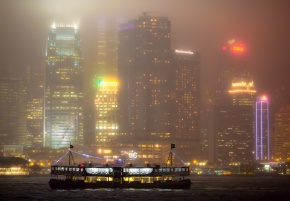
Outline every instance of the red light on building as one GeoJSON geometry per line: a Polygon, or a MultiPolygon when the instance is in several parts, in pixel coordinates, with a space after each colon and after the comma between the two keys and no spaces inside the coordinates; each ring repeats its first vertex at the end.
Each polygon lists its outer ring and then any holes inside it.
{"type": "Polygon", "coordinates": [[[263,101],[268,101],[268,97],[264,95],[260,97],[260,100],[263,101]]]}

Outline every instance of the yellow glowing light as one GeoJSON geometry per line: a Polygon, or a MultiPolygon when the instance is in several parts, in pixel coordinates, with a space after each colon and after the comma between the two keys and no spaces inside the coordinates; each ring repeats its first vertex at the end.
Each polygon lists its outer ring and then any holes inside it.
{"type": "Polygon", "coordinates": [[[116,81],[104,81],[102,80],[98,82],[99,86],[118,86],[118,82],[116,81]]]}
{"type": "Polygon", "coordinates": [[[103,150],[104,155],[105,154],[109,154],[112,153],[112,150],[103,150]]]}
{"type": "Polygon", "coordinates": [[[243,92],[256,93],[256,90],[242,89],[238,90],[229,90],[229,93],[238,93],[243,92]]]}

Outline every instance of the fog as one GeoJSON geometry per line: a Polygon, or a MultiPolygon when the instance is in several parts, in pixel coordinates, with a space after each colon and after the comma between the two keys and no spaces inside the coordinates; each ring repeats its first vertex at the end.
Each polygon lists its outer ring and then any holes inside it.
{"type": "Polygon", "coordinates": [[[229,39],[234,38],[246,44],[248,57],[248,65],[253,68],[256,85],[261,91],[269,93],[282,87],[289,88],[288,79],[290,63],[289,57],[290,53],[290,11],[290,2],[282,0],[275,1],[271,0],[219,0],[215,1],[209,0],[120,0],[110,0],[106,1],[98,0],[27,0],[23,1],[13,0],[1,0],[0,5],[0,20],[1,30],[0,34],[1,42],[0,50],[1,54],[0,68],[22,69],[26,66],[37,66],[44,62],[46,42],[50,26],[54,22],[68,24],[75,23],[79,25],[81,32],[83,51],[86,64],[95,61],[96,25],[98,19],[103,18],[108,22],[108,26],[114,27],[121,23],[138,18],[144,12],[154,16],[166,16],[171,20],[172,28],[172,49],[179,48],[200,52],[202,60],[201,61],[203,82],[204,86],[209,85],[216,65],[217,53],[222,45],[229,39]]]}

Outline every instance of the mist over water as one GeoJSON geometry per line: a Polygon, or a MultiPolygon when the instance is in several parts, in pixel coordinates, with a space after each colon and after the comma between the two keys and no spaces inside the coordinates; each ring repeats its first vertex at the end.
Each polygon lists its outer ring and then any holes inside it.
{"type": "Polygon", "coordinates": [[[129,200],[131,201],[148,200],[152,201],[157,200],[181,200],[185,201],[190,200],[269,200],[289,200],[290,196],[290,177],[286,176],[278,177],[255,177],[241,176],[237,177],[229,176],[211,176],[205,177],[192,176],[191,179],[193,184],[190,190],[173,190],[151,189],[98,189],[76,190],[51,190],[48,185],[49,177],[0,177],[0,200],[28,200],[30,201],[39,200],[108,200],[112,201],[119,200],[129,200]]]}

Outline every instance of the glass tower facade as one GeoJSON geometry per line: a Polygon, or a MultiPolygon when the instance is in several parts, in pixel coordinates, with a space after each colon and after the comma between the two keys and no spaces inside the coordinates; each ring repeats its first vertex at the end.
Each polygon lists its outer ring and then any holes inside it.
{"type": "Polygon", "coordinates": [[[47,43],[46,68],[45,71],[45,113],[44,140],[43,142],[45,147],[56,148],[69,147],[70,143],[73,144],[83,145],[83,61],[81,49],[79,30],[74,26],[57,26],[53,25],[50,31],[47,43]]]}

